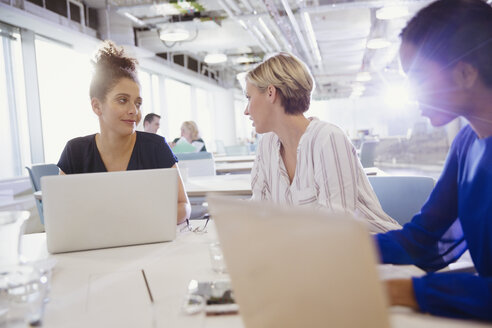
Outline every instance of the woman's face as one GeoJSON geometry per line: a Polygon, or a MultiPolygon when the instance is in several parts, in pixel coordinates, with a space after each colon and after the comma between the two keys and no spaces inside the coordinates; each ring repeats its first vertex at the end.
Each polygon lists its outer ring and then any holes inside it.
{"type": "Polygon", "coordinates": [[[181,137],[184,137],[190,144],[193,140],[192,139],[192,133],[187,127],[183,126],[181,128],[181,137]]]}
{"type": "Polygon", "coordinates": [[[101,126],[101,129],[108,129],[122,135],[128,135],[133,133],[141,119],[141,114],[140,107],[142,103],[142,99],[140,95],[139,85],[132,80],[127,78],[121,78],[118,82],[108,93],[104,101],[100,103],[100,108],[94,110],[99,117],[101,126]]]}
{"type": "Polygon", "coordinates": [[[403,42],[400,51],[400,57],[403,69],[406,73],[411,83],[413,93],[418,103],[423,116],[428,117],[433,126],[441,126],[446,124],[461,115],[465,114],[466,108],[466,97],[463,91],[456,82],[455,75],[452,68],[447,68],[436,61],[428,59],[418,53],[419,49],[412,43],[408,42],[403,42]]]}
{"type": "Polygon", "coordinates": [[[246,84],[246,96],[248,100],[247,106],[244,112],[245,115],[249,115],[252,121],[257,133],[264,133],[272,131],[269,126],[271,122],[270,118],[271,110],[271,104],[268,100],[267,92],[262,92],[254,85],[247,81],[246,84]]]}

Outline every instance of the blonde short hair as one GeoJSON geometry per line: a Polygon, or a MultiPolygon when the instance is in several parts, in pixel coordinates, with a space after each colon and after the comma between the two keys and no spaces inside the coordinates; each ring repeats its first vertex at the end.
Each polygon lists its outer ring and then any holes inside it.
{"type": "Polygon", "coordinates": [[[195,140],[199,138],[199,131],[197,125],[194,121],[184,121],[181,127],[186,129],[191,132],[192,139],[195,140]]]}
{"type": "Polygon", "coordinates": [[[279,94],[282,106],[287,114],[301,114],[309,109],[312,91],[314,88],[314,80],[307,66],[300,60],[292,54],[281,52],[269,58],[247,73],[246,80],[258,88],[261,92],[265,92],[269,85],[273,85],[279,94]]]}

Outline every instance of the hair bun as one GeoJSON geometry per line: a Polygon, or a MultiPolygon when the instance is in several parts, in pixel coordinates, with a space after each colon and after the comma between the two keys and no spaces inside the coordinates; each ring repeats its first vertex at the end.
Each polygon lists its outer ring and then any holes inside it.
{"type": "Polygon", "coordinates": [[[124,49],[121,47],[117,47],[112,41],[106,40],[100,48],[97,53],[95,57],[95,61],[96,69],[109,67],[114,68],[121,69],[134,72],[136,71],[137,60],[126,55],[124,49]]]}

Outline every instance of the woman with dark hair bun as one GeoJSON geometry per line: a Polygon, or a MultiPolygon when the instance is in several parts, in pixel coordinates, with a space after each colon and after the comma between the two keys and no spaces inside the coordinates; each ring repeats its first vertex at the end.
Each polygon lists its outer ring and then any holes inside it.
{"type": "MultiPolygon", "coordinates": [[[[58,164],[63,174],[69,174],[166,168],[177,167],[177,160],[163,137],[154,134],[136,131],[136,127],[141,119],[141,109],[142,99],[140,95],[140,86],[136,70],[137,60],[126,55],[123,49],[119,48],[110,41],[105,41],[97,53],[94,64],[94,72],[90,87],[90,96],[92,109],[99,119],[100,132],[95,134],[70,140],[63,151],[58,164]]],[[[178,205],[178,213],[177,222],[181,223],[190,217],[190,205],[181,179],[179,176],[178,205]]]]}
{"type": "Polygon", "coordinates": [[[441,126],[459,117],[465,118],[468,122],[456,136],[451,146],[441,176],[425,205],[403,229],[376,235],[383,263],[404,264],[414,264],[430,273],[420,278],[390,280],[386,283],[390,304],[407,306],[432,314],[451,317],[470,318],[492,321],[492,104],[492,7],[483,0],[438,0],[418,12],[403,31],[400,57],[403,69],[414,86],[422,115],[428,117],[432,125],[441,126]],[[462,273],[455,272],[433,273],[455,261],[468,249],[477,273],[466,272],[462,273]]]}

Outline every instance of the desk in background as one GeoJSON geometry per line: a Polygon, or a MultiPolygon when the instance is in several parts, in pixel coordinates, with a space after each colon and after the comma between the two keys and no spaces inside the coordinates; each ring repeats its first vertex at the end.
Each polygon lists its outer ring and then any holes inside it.
{"type": "Polygon", "coordinates": [[[249,174],[238,174],[234,175],[225,175],[207,176],[188,178],[185,182],[185,187],[188,197],[204,197],[209,192],[224,194],[229,195],[250,196],[252,193],[251,189],[250,176],[249,174]]]}
{"type": "Polygon", "coordinates": [[[230,162],[228,163],[245,162],[254,162],[256,155],[244,155],[240,156],[220,156],[214,157],[215,162],[217,163],[230,162]]]}
{"type": "Polygon", "coordinates": [[[243,174],[247,174],[251,173],[252,168],[254,164],[254,162],[220,162],[215,164],[216,172],[218,175],[223,174],[233,173],[234,174],[242,173],[243,174]]]}
{"type": "MultiPolygon", "coordinates": [[[[233,175],[220,175],[212,176],[190,177],[184,182],[188,197],[205,197],[208,192],[230,195],[251,196],[252,193],[250,179],[250,174],[235,174],[233,175]]],[[[387,174],[379,169],[374,167],[370,168],[363,168],[367,175],[376,175],[378,176],[387,174]]],[[[42,191],[34,192],[34,196],[38,199],[42,199],[42,191]]]]}
{"type": "MultiPolygon", "coordinates": [[[[52,275],[50,301],[47,305],[43,327],[47,328],[70,327],[141,327],[143,328],[166,327],[240,328],[244,326],[238,315],[214,316],[205,317],[204,322],[197,322],[198,317],[188,317],[178,314],[183,299],[186,293],[188,284],[191,279],[206,280],[221,279],[225,276],[216,273],[212,270],[209,258],[208,244],[217,240],[213,222],[209,224],[208,233],[198,234],[187,231],[178,233],[176,240],[171,242],[51,255],[47,253],[45,233],[23,236],[23,248],[25,256],[31,260],[54,258],[57,262],[52,275]],[[144,270],[155,302],[151,303],[141,271],[144,270]],[[174,321],[172,325],[165,320],[174,316],[179,322],[174,321]]],[[[477,322],[447,319],[416,313],[406,308],[397,307],[390,309],[390,321],[393,328],[427,327],[432,328],[468,328],[490,327],[490,324],[477,322]]],[[[383,277],[407,277],[420,272],[416,267],[380,266],[383,277]]]]}

